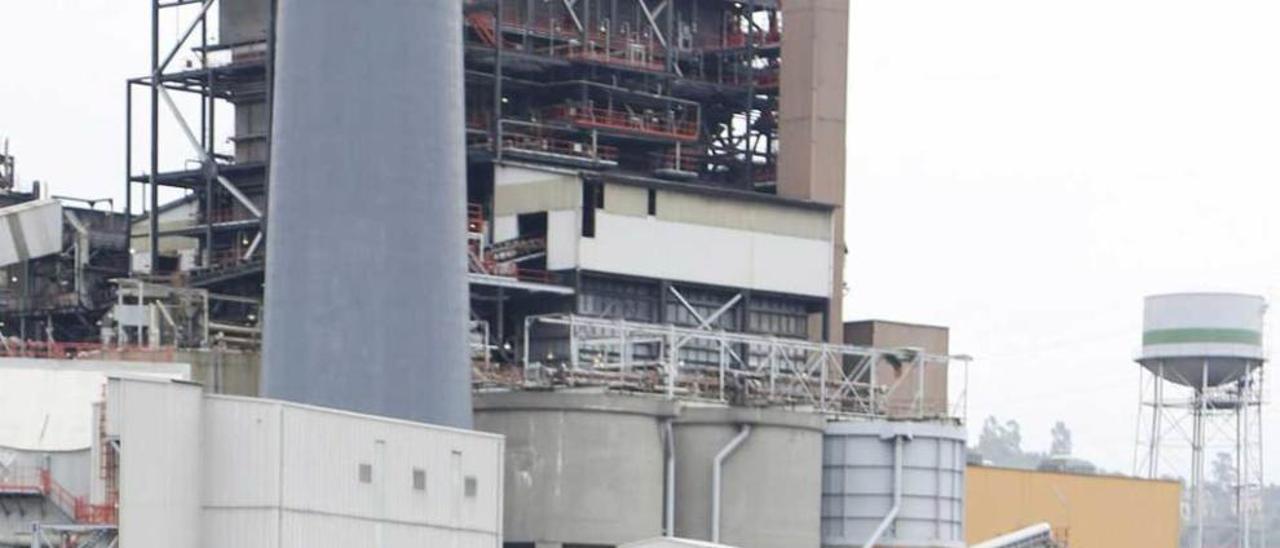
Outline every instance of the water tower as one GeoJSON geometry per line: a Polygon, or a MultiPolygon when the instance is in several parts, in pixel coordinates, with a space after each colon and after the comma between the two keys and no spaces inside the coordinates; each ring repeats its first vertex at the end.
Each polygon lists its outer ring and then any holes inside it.
{"type": "Polygon", "coordinates": [[[1264,362],[1263,329],[1266,301],[1260,296],[1226,293],[1181,293],[1146,297],[1142,349],[1137,361],[1142,366],[1135,474],[1153,478],[1180,477],[1187,483],[1186,528],[1183,545],[1198,548],[1205,546],[1266,546],[1262,515],[1262,395],[1264,362]],[[1214,478],[1206,478],[1206,457],[1229,460],[1229,466],[1215,466],[1214,478]]]}

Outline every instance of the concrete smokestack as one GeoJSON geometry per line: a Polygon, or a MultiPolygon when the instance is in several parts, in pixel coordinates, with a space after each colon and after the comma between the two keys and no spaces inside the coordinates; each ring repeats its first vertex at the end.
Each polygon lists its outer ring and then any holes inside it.
{"type": "Polygon", "coordinates": [[[466,322],[468,304],[465,258],[465,179],[461,2],[440,0],[279,0],[270,182],[263,388],[268,397],[464,428],[471,426],[470,373],[466,322]]]}

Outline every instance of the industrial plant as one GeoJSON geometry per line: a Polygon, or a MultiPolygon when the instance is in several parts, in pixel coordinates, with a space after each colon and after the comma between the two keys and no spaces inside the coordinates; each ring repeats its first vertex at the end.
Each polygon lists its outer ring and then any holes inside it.
{"type": "Polygon", "coordinates": [[[20,185],[18,154],[0,149],[0,376],[36,387],[0,409],[0,546],[155,547],[447,546],[481,548],[735,547],[739,548],[1175,546],[1189,524],[1204,547],[1205,527],[1228,527],[1205,516],[1203,450],[1211,421],[1233,421],[1240,474],[1231,546],[1266,546],[1261,521],[1262,298],[1242,295],[1180,294],[1148,298],[1142,355],[1145,458],[1132,478],[991,467],[968,451],[967,382],[971,357],[952,350],[947,328],[884,320],[849,321],[844,313],[846,116],[849,4],[848,0],[468,0],[351,2],[331,0],[137,0],[151,4],[149,72],[124,81],[124,131],[124,175],[93,200],[54,195],[46,185],[20,185]],[[1165,468],[1180,412],[1192,417],[1191,467],[1184,487],[1165,468]],[[1098,507],[1064,522],[1053,506],[1065,491],[1098,507]],[[1142,505],[1144,520],[1101,509],[1119,500],[1142,505]]]}

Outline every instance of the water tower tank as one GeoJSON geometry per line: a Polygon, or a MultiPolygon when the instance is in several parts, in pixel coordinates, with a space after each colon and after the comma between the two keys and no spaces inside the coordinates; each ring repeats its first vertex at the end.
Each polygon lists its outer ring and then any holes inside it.
{"type": "Polygon", "coordinates": [[[1148,296],[1145,302],[1142,352],[1137,361],[1155,374],[1168,381],[1192,387],[1212,387],[1237,380],[1264,362],[1263,345],[1263,320],[1266,304],[1261,296],[1229,293],[1180,293],[1148,296]]]}

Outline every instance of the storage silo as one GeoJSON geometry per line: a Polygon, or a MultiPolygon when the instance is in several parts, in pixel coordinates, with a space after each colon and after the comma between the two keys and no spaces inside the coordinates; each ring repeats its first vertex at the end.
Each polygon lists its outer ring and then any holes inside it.
{"type": "Polygon", "coordinates": [[[819,546],[823,427],[826,421],[820,414],[776,409],[696,405],[685,404],[674,424],[675,473],[674,514],[676,536],[747,548],[811,548],[819,546]]]}
{"type": "Polygon", "coordinates": [[[1259,296],[1230,293],[1181,293],[1149,296],[1145,300],[1142,350],[1138,360],[1141,365],[1165,380],[1187,386],[1203,388],[1216,386],[1242,378],[1263,363],[1263,322],[1266,306],[1265,300],[1259,296]]]}
{"type": "Polygon", "coordinates": [[[885,547],[924,547],[947,548],[964,546],[964,515],[965,431],[962,426],[941,423],[881,421],[831,423],[826,428],[823,445],[822,544],[823,548],[844,548],[871,545],[885,547]]]}
{"type": "Polygon", "coordinates": [[[373,2],[322,0],[279,0],[271,146],[263,391],[268,397],[424,422],[467,428],[471,422],[465,234],[465,194],[461,2],[452,1],[384,0],[373,2]]]}
{"type": "Polygon", "coordinates": [[[478,394],[475,401],[475,429],[505,435],[504,512],[504,541],[512,544],[610,546],[663,535],[667,427],[674,416],[676,403],[662,398],[594,393],[520,391],[478,394]]]}

